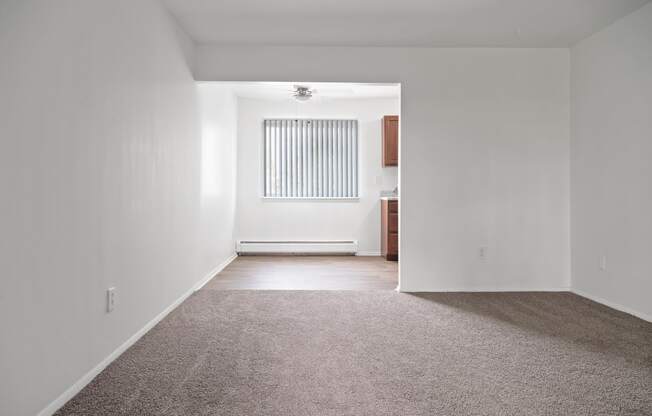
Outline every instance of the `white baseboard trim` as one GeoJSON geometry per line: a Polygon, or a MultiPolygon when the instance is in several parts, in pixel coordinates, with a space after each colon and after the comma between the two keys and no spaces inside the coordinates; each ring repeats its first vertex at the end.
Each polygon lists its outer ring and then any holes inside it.
{"type": "Polygon", "coordinates": [[[649,322],[652,322],[652,316],[645,313],[640,312],[628,307],[619,304],[605,299],[588,293],[584,291],[574,288],[570,291],[575,294],[591,300],[622,312],[624,312],[649,322]]]}
{"type": "Polygon", "coordinates": [[[572,290],[568,287],[539,288],[525,287],[509,287],[505,288],[487,287],[452,288],[431,288],[420,290],[421,289],[415,290],[411,289],[407,290],[399,287],[398,290],[403,293],[424,293],[431,292],[435,293],[440,292],[470,292],[474,293],[477,292],[481,293],[486,292],[569,292],[572,290]]]}
{"type": "Polygon", "coordinates": [[[78,393],[100,373],[112,362],[142,337],[146,333],[151,329],[191,295],[202,287],[238,256],[234,254],[226,260],[206,274],[201,280],[150,321],[87,373],[85,374],[51,403],[38,413],[38,416],[51,416],[78,393]]]}
{"type": "Polygon", "coordinates": [[[254,240],[239,240],[236,244],[236,252],[240,254],[355,254],[358,250],[358,244],[357,240],[314,240],[298,241],[290,240],[286,241],[280,240],[276,241],[254,240]]]}
{"type": "Polygon", "coordinates": [[[381,255],[380,251],[359,251],[354,255],[359,256],[379,256],[381,255]]]}

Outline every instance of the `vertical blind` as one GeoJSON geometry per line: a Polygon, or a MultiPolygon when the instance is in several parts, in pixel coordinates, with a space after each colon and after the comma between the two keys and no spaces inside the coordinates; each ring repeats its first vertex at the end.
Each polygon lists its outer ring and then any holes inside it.
{"type": "Polygon", "coordinates": [[[269,119],[264,121],[264,196],[275,198],[358,198],[358,125],[357,120],[269,119]]]}

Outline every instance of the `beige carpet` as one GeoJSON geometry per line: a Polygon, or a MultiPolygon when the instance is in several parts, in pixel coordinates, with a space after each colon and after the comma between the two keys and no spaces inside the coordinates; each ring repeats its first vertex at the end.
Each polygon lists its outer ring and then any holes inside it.
{"type": "Polygon", "coordinates": [[[494,415],[652,415],[652,324],[567,293],[451,294],[408,295],[387,291],[227,291],[203,290],[196,293],[119,358],[61,410],[57,415],[494,415]]]}

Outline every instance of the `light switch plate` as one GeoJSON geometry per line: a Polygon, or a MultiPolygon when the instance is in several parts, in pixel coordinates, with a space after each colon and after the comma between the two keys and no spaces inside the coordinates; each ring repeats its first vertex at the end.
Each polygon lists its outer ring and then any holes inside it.
{"type": "Polygon", "coordinates": [[[107,313],[111,313],[114,310],[115,306],[115,295],[116,295],[115,291],[115,287],[112,287],[107,289],[106,308],[107,313]]]}
{"type": "Polygon", "coordinates": [[[607,260],[606,255],[602,255],[600,258],[599,263],[599,267],[601,271],[606,271],[607,267],[607,260]]]}

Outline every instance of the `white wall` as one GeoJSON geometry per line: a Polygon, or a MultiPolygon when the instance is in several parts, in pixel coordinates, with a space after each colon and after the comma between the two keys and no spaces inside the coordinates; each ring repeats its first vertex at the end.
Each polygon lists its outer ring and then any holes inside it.
{"type": "Polygon", "coordinates": [[[0,293],[0,415],[34,415],[48,405],[162,311],[190,289],[224,259],[215,257],[223,252],[201,246],[202,210],[205,205],[200,188],[202,151],[196,86],[184,57],[192,55],[191,45],[156,1],[127,1],[44,0],[4,2],[0,14],[0,235],[1,288],[0,293]],[[105,290],[112,285],[117,288],[117,308],[112,314],[105,314],[105,290]]]}
{"type": "Polygon", "coordinates": [[[579,292],[612,305],[652,320],[652,281],[649,260],[652,247],[652,3],[579,43],[572,50],[572,109],[573,123],[571,147],[572,231],[572,286],[579,292]],[[599,268],[600,256],[607,256],[607,268],[603,271],[599,268]]]}
{"type": "Polygon", "coordinates": [[[382,168],[382,137],[381,120],[383,115],[400,114],[400,103],[398,98],[337,99],[317,99],[301,105],[288,99],[281,100],[238,98],[238,171],[237,240],[325,240],[348,239],[358,240],[360,254],[380,254],[380,190],[394,190],[398,182],[398,169],[394,167],[382,168]],[[262,123],[265,118],[306,118],[357,119],[359,123],[359,144],[360,148],[359,171],[360,198],[356,201],[290,201],[262,199],[262,153],[263,134],[262,123]]]}
{"type": "Polygon", "coordinates": [[[401,291],[462,289],[516,289],[529,290],[569,287],[569,51],[565,49],[472,49],[293,47],[239,47],[199,46],[197,50],[196,79],[219,81],[311,81],[360,82],[400,82],[402,86],[401,113],[401,236],[401,291]],[[478,255],[481,245],[489,248],[487,261],[482,262],[478,255]]]}
{"type": "Polygon", "coordinates": [[[236,97],[228,87],[205,83],[198,85],[202,125],[201,194],[201,234],[203,254],[201,261],[202,270],[209,270],[215,267],[215,259],[227,259],[235,253],[234,230],[235,226],[237,138],[238,121],[236,97]]]}

